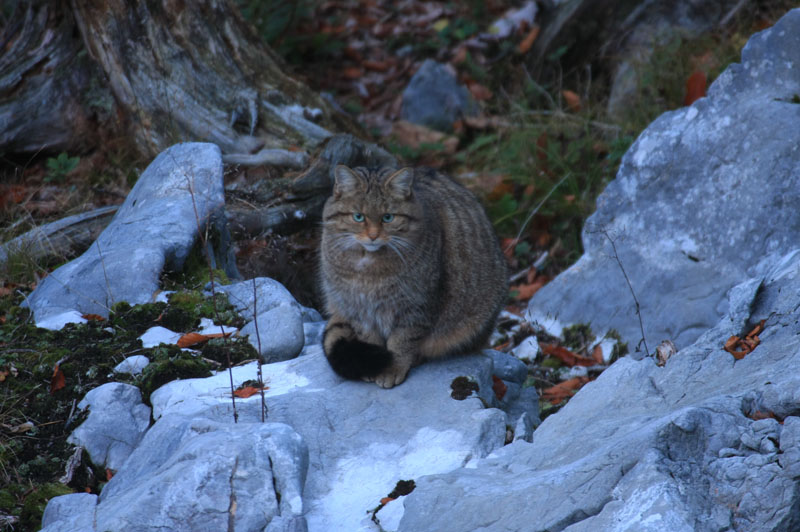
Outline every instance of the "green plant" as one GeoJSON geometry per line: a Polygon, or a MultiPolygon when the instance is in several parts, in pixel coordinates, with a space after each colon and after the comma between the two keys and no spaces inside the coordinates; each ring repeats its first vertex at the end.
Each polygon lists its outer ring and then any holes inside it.
{"type": "Polygon", "coordinates": [[[79,156],[71,157],[65,152],[61,152],[57,157],[51,157],[46,160],[46,166],[48,169],[48,173],[44,180],[46,182],[63,182],[67,175],[76,168],[80,160],[79,156]]]}

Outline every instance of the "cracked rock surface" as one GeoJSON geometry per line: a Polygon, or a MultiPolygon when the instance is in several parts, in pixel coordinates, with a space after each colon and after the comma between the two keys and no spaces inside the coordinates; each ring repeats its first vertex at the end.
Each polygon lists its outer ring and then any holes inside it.
{"type": "Polygon", "coordinates": [[[573,266],[535,294],[529,305],[529,319],[542,322],[548,316],[566,324],[580,322],[591,323],[596,333],[616,328],[633,349],[642,339],[633,302],[604,230],[614,239],[621,261],[640,301],[645,334],[651,350],[663,339],[671,339],[679,349],[689,346],[727,312],[727,291],[754,275],[752,268],[766,255],[781,256],[797,246],[800,223],[800,127],[800,105],[791,102],[800,91],[800,9],[789,12],[771,28],[753,36],[742,51],[742,64],[733,64],[709,87],[708,96],[689,106],[662,115],[644,131],[624,156],[618,175],[598,198],[596,212],[587,220],[583,235],[584,256],[573,266]]]}

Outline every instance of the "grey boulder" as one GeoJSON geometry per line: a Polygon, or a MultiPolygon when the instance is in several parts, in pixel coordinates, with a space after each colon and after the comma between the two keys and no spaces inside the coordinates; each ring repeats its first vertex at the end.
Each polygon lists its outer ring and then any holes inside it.
{"type": "Polygon", "coordinates": [[[286,360],[296,357],[302,350],[305,344],[304,316],[315,317],[313,310],[300,306],[284,286],[271,278],[261,277],[254,279],[217,287],[218,291],[225,293],[237,312],[249,321],[239,332],[239,336],[247,336],[250,343],[259,353],[263,362],[269,363],[286,360]]]}
{"type": "Polygon", "coordinates": [[[41,532],[85,532],[95,530],[94,525],[97,495],[86,493],[75,493],[53,498],[48,502],[43,515],[41,532]]]}
{"type": "Polygon", "coordinates": [[[96,508],[96,530],[129,530],[216,531],[220,530],[243,531],[264,530],[276,516],[302,521],[303,506],[302,491],[308,463],[307,449],[298,435],[285,425],[273,423],[220,423],[209,420],[174,415],[162,417],[148,433],[126,465],[104,488],[96,508]]]}
{"type": "Polygon", "coordinates": [[[149,427],[151,409],[142,403],[140,391],[137,387],[123,383],[111,382],[102,385],[88,392],[78,405],[81,410],[89,409],[89,414],[86,420],[72,432],[67,441],[86,449],[93,463],[115,471],[119,469],[138,444],[149,427]]]}
{"type": "Polygon", "coordinates": [[[268,363],[283,361],[296,357],[302,350],[305,343],[304,325],[296,305],[283,305],[271,309],[258,315],[255,320],[248,323],[240,330],[240,336],[247,336],[249,342],[259,353],[263,362],[268,363]]]}
{"type": "Polygon", "coordinates": [[[623,158],[619,173],[597,200],[597,211],[587,220],[583,234],[584,254],[575,265],[535,294],[529,305],[528,318],[545,324],[552,317],[562,324],[588,322],[598,334],[615,327],[634,350],[642,339],[633,301],[608,237],[614,240],[621,263],[640,302],[646,341],[651,352],[661,340],[671,339],[679,349],[690,345],[728,311],[728,290],[753,276],[753,267],[766,255],[782,256],[796,246],[800,222],[800,127],[800,105],[791,102],[800,90],[800,10],[792,10],[770,29],[754,35],[743,49],[741,64],[732,64],[711,86],[707,96],[687,107],[663,114],[642,133],[623,158]]]}
{"type": "Polygon", "coordinates": [[[57,269],[45,278],[25,301],[38,322],[70,310],[107,316],[110,308],[115,302],[124,301],[134,304],[149,302],[159,286],[159,276],[164,268],[179,270],[194,244],[198,231],[198,223],[203,225],[224,207],[221,154],[217,145],[202,143],[177,144],[159,154],[142,174],[111,222],[84,254],[57,269]]]}
{"type": "Polygon", "coordinates": [[[563,530],[587,532],[606,530],[658,532],[666,530],[706,532],[721,530],[790,531],[800,527],[800,495],[796,489],[800,476],[800,454],[796,447],[800,433],[800,395],[800,345],[797,340],[800,330],[800,249],[781,258],[765,260],[756,267],[762,287],[745,306],[750,308],[746,323],[766,322],[759,347],[738,362],[722,348],[730,334],[731,315],[725,316],[694,344],[681,350],[661,369],[650,359],[622,358],[578,392],[562,410],[546,419],[535,432],[531,443],[516,441],[469,468],[417,479],[417,488],[405,498],[405,511],[398,529],[402,531],[431,530],[467,531],[482,530],[563,530]]]}
{"type": "MultiPolygon", "coordinates": [[[[103,491],[96,505],[91,506],[94,525],[84,531],[165,529],[175,531],[227,530],[288,532],[347,530],[375,531],[377,526],[370,516],[399,481],[465,468],[503,446],[513,420],[506,410],[521,412],[518,416],[537,421],[537,400],[521,392],[520,371],[509,355],[476,355],[429,363],[413,369],[406,382],[388,391],[369,383],[345,381],[331,371],[319,344],[305,347],[305,356],[263,366],[269,423],[261,423],[261,395],[236,399],[238,423],[234,424],[227,371],[208,378],[173,381],[153,392],[151,399],[157,421],[103,491]],[[493,390],[494,374],[509,385],[501,401],[493,390]],[[471,382],[457,400],[454,396],[454,382],[471,382]]],[[[402,515],[402,499],[385,504],[374,516],[386,530],[393,530],[402,515]]],[[[53,498],[50,525],[52,531],[61,523],[66,527],[78,517],[57,509],[68,507],[74,495],[53,498]]],[[[256,363],[232,368],[234,386],[256,378],[256,363]]],[[[91,510],[82,507],[81,516],[91,510]]]]}
{"type": "Polygon", "coordinates": [[[420,67],[411,79],[402,96],[401,117],[407,121],[441,131],[448,132],[452,131],[454,122],[466,116],[471,116],[477,114],[478,108],[467,89],[459,83],[447,66],[428,58],[420,67]]]}

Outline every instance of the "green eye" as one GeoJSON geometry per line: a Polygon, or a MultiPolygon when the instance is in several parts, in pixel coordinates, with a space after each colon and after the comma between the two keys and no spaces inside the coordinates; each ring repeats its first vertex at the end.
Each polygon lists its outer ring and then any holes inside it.
{"type": "Polygon", "coordinates": [[[357,222],[359,223],[364,222],[365,218],[363,213],[353,213],[353,219],[357,222]]]}
{"type": "Polygon", "coordinates": [[[385,223],[389,223],[393,221],[394,217],[394,215],[390,213],[387,213],[383,215],[382,220],[385,223]]]}

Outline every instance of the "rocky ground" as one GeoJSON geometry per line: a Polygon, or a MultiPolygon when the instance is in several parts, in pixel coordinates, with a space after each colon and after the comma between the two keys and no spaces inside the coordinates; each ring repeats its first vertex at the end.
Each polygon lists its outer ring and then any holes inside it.
{"type": "MultiPolygon", "coordinates": [[[[740,64],[730,66],[710,87],[707,97],[657,119],[632,145],[583,230],[584,256],[572,267],[532,295],[523,319],[506,314],[505,335],[494,338],[503,350],[418,367],[403,386],[387,391],[365,384],[342,381],[331,373],[318,347],[322,318],[274,280],[246,281],[225,286],[196,281],[216,303],[206,304],[201,293],[159,294],[167,280],[161,271],[192,263],[197,221],[211,219],[224,203],[224,171],[218,148],[200,143],[174,147],[149,164],[113,221],[85,253],[41,279],[27,301],[37,323],[58,329],[64,321],[83,321],[36,341],[43,354],[35,367],[23,366],[20,338],[37,335],[18,308],[3,316],[4,413],[65,397],[55,423],[88,452],[69,465],[62,488],[50,484],[37,500],[23,486],[2,496],[31,502],[22,515],[28,527],[49,497],[85,487],[92,492],[53,498],[43,520],[47,530],[183,529],[350,530],[523,530],[793,530],[797,525],[795,445],[796,281],[798,266],[792,228],[798,225],[792,201],[800,169],[794,125],[799,117],[800,81],[796,71],[800,15],[797,9],[749,41],[740,64]],[[130,367],[76,366],[75,361],[114,339],[129,343],[106,357],[130,367]],[[538,385],[556,405],[590,381],[566,406],[539,425],[538,385]],[[34,371],[47,386],[15,397],[8,393],[19,374],[34,371]],[[561,360],[564,389],[540,385],[555,373],[541,369],[547,360],[561,360]],[[649,355],[667,338],[676,348],[660,366],[649,355]],[[594,379],[625,342],[633,352],[594,379]],[[247,362],[228,373],[218,368],[253,359],[258,351],[266,364],[247,362]],[[220,325],[199,330],[197,309],[220,325]],[[213,338],[240,330],[249,340],[213,338]],[[184,378],[169,384],[165,368],[184,378]],[[174,212],[176,219],[146,214],[174,212]]],[[[6,417],[3,428],[10,436],[3,458],[28,452],[22,441],[58,441],[45,422],[6,417]]],[[[230,245],[221,226],[213,224],[208,246],[216,278],[235,277],[230,245]]],[[[26,472],[52,478],[52,468],[28,456],[26,472]]],[[[537,284],[537,268],[523,267],[517,291],[537,284]]],[[[516,253],[520,268],[536,259],[516,253]]],[[[209,267],[201,255],[193,275],[209,267]]]]}

